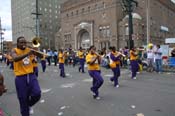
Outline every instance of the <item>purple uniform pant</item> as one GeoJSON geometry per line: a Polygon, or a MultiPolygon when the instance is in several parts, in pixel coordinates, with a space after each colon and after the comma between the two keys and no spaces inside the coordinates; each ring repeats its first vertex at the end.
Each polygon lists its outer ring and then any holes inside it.
{"type": "Polygon", "coordinates": [[[79,59],[80,64],[79,71],[82,70],[83,73],[84,71],[84,69],[85,59],[81,58],[83,59],[79,59]]]}
{"type": "Polygon", "coordinates": [[[18,100],[19,100],[21,115],[24,116],[29,116],[29,107],[33,106],[34,104],[38,102],[41,96],[41,92],[39,84],[37,79],[35,75],[33,74],[35,73],[33,73],[29,74],[20,76],[17,76],[15,79],[15,83],[17,94],[18,100]]]}
{"type": "Polygon", "coordinates": [[[104,81],[101,75],[99,74],[102,73],[98,70],[89,70],[89,72],[88,70],[89,74],[93,79],[91,90],[92,91],[94,92],[96,97],[99,96],[99,90],[98,92],[99,89],[102,85],[104,81]]]}
{"type": "Polygon", "coordinates": [[[118,79],[120,75],[120,69],[118,65],[116,68],[112,68],[113,74],[114,76],[111,78],[109,79],[112,81],[114,81],[114,87],[118,85],[119,84],[118,79]]]}
{"type": "Polygon", "coordinates": [[[42,71],[45,72],[46,68],[46,60],[41,60],[42,71]]]}
{"type": "Polygon", "coordinates": [[[59,63],[60,75],[61,77],[65,77],[64,67],[64,63],[59,63]]]}
{"type": "Polygon", "coordinates": [[[132,77],[131,78],[137,77],[136,76],[136,75],[138,71],[139,67],[138,62],[137,60],[133,60],[129,61],[131,62],[131,67],[132,77]]]}
{"type": "Polygon", "coordinates": [[[34,73],[36,76],[37,78],[38,76],[38,67],[34,67],[34,73]]]}

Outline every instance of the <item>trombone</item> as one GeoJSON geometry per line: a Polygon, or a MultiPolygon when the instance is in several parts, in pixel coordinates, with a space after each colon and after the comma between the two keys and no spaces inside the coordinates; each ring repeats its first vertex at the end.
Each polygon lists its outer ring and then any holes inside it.
{"type": "Polygon", "coordinates": [[[120,52],[118,52],[122,57],[126,57],[126,55],[120,52]]]}
{"type": "Polygon", "coordinates": [[[32,46],[34,47],[29,47],[31,50],[32,51],[36,54],[40,56],[47,56],[45,57],[49,56],[43,52],[41,52],[37,50],[35,50],[35,48],[39,48],[41,43],[41,39],[38,37],[34,37],[32,40],[32,46]]]}

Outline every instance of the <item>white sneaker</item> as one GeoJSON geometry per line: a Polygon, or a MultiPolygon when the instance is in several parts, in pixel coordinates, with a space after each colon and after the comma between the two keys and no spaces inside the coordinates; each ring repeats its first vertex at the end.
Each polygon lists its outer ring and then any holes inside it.
{"type": "Polygon", "coordinates": [[[116,88],[119,88],[119,85],[116,85],[116,88]]]}
{"type": "Polygon", "coordinates": [[[132,78],[135,80],[138,78],[134,77],[132,78]]]}
{"type": "Polygon", "coordinates": [[[94,99],[99,100],[101,99],[101,98],[99,96],[94,99]]]}
{"type": "Polygon", "coordinates": [[[30,115],[34,114],[34,111],[32,107],[29,108],[29,113],[30,115]]]}

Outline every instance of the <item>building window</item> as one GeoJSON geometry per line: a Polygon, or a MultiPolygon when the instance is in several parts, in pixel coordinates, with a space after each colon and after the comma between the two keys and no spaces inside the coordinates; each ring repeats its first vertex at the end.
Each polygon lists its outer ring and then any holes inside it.
{"type": "Polygon", "coordinates": [[[110,36],[110,27],[108,26],[100,26],[99,29],[99,36],[103,38],[109,38],[110,36]]]}
{"type": "Polygon", "coordinates": [[[102,4],[103,4],[103,8],[107,7],[106,6],[104,1],[102,4]]]}
{"type": "Polygon", "coordinates": [[[67,17],[69,17],[69,14],[67,14],[67,17]]]}
{"type": "Polygon", "coordinates": [[[95,9],[97,9],[97,4],[95,4],[95,9]]]}
{"type": "Polygon", "coordinates": [[[90,5],[88,8],[88,12],[90,12],[90,5]]]}
{"type": "Polygon", "coordinates": [[[82,13],[84,13],[85,9],[83,7],[82,9],[82,13]]]}
{"type": "Polygon", "coordinates": [[[77,16],[79,11],[77,9],[76,14],[77,16]]]}
{"type": "Polygon", "coordinates": [[[73,12],[71,12],[72,17],[73,16],[73,12]]]}
{"type": "Polygon", "coordinates": [[[64,36],[65,42],[70,42],[71,40],[71,34],[69,33],[70,34],[65,34],[64,36]]]}

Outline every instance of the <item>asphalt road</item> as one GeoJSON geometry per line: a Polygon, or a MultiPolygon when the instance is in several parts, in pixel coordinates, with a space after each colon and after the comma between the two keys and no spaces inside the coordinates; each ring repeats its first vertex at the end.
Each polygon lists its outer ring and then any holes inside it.
{"type": "MultiPolygon", "coordinates": [[[[90,92],[91,80],[87,72],[84,74],[78,72],[78,67],[65,67],[67,78],[61,78],[59,75],[59,68],[54,66],[49,66],[44,74],[40,71],[39,77],[39,81],[42,91],[42,97],[40,101],[34,107],[34,114],[31,116],[95,116],[175,116],[175,101],[174,103],[175,95],[175,73],[166,73],[160,74],[143,72],[137,75],[137,80],[130,79],[130,72],[125,69],[121,69],[122,73],[119,81],[120,83],[120,87],[115,89],[109,79],[112,75],[112,70],[102,69],[102,75],[105,81],[103,85],[100,90],[100,100],[94,100],[90,92]]],[[[20,116],[19,104],[17,98],[14,83],[14,76],[12,71],[7,67],[1,63],[0,68],[2,72],[5,77],[5,82],[8,89],[7,93],[0,97],[0,108],[4,110],[5,116],[20,116]]]]}

